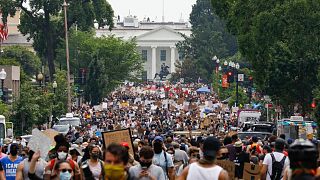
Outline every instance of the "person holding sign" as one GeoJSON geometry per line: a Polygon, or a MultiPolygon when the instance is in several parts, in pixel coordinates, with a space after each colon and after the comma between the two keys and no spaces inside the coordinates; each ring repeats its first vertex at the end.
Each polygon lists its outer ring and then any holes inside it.
{"type": "Polygon", "coordinates": [[[215,163],[216,158],[219,154],[219,151],[221,147],[221,145],[220,141],[216,138],[211,136],[205,139],[203,145],[203,158],[201,159],[197,162],[191,164],[183,170],[183,171],[180,177],[178,177],[178,180],[228,180],[229,178],[228,173],[222,168],[215,163]]]}

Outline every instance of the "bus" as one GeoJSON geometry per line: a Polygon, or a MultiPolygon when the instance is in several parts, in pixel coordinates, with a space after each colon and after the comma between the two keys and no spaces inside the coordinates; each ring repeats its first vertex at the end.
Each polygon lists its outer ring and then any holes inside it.
{"type": "Polygon", "coordinates": [[[8,137],[12,137],[13,135],[13,123],[11,122],[6,122],[5,117],[6,116],[0,115],[0,139],[2,139],[2,140],[8,137]]]}

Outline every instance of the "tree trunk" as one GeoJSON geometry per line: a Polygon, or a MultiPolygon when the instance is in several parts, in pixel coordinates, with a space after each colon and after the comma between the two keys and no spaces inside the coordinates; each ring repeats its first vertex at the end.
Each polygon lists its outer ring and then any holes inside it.
{"type": "Polygon", "coordinates": [[[50,21],[50,15],[46,10],[45,15],[45,19],[44,28],[46,31],[46,33],[44,33],[46,37],[47,47],[45,57],[47,59],[49,71],[50,80],[52,81],[53,80],[53,76],[55,73],[54,56],[55,47],[54,46],[53,34],[50,21]]]}

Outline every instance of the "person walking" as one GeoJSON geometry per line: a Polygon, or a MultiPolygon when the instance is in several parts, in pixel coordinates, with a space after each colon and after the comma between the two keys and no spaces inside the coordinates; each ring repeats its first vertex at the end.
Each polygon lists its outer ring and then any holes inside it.
{"type": "Polygon", "coordinates": [[[218,166],[215,162],[216,158],[219,154],[219,151],[221,147],[220,141],[216,138],[211,136],[205,139],[203,145],[203,158],[202,158],[197,162],[191,164],[183,170],[182,174],[178,178],[178,180],[228,180],[229,178],[227,173],[222,167],[218,166]]]}
{"type": "Polygon", "coordinates": [[[279,138],[275,140],[275,151],[266,155],[264,159],[263,164],[261,171],[261,180],[279,180],[283,179],[284,171],[289,165],[290,163],[289,158],[286,157],[283,153],[283,151],[285,147],[285,142],[283,139],[279,138]]]}
{"type": "Polygon", "coordinates": [[[139,154],[140,157],[139,162],[141,162],[137,165],[133,166],[129,169],[129,173],[132,180],[165,180],[165,175],[161,167],[152,164],[154,153],[152,148],[148,146],[145,146],[141,148],[139,154]]]}

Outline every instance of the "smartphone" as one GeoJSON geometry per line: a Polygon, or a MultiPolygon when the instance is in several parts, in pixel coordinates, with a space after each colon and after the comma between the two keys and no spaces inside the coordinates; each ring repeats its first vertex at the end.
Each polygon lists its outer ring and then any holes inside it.
{"type": "Polygon", "coordinates": [[[141,167],[143,171],[147,171],[148,168],[146,167],[141,167]]]}

